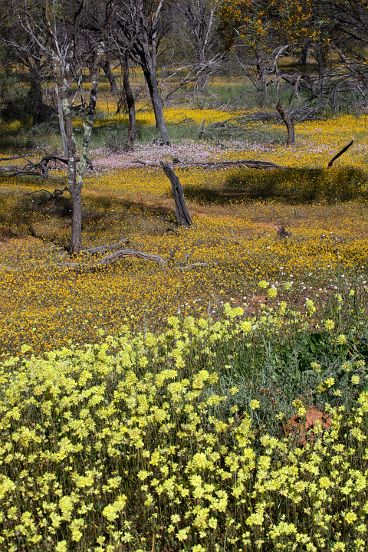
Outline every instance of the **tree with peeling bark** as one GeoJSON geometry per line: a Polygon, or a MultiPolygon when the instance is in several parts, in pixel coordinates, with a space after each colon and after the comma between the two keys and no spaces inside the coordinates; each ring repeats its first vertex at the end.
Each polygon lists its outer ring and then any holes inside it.
{"type": "Polygon", "coordinates": [[[41,6],[26,0],[20,1],[13,1],[13,12],[17,15],[20,26],[28,35],[52,68],[61,123],[61,130],[64,136],[68,170],[68,187],[72,201],[72,227],[70,253],[74,254],[80,252],[82,241],[82,189],[85,172],[90,165],[89,155],[97,98],[100,68],[105,59],[107,39],[115,11],[115,6],[112,0],[104,2],[102,11],[101,1],[98,5],[102,15],[101,24],[94,33],[93,48],[90,43],[86,52],[87,42],[83,34],[83,24],[91,15],[88,9],[94,8],[93,18],[96,19],[96,6],[92,3],[48,0],[41,6]],[[83,141],[80,155],[78,156],[73,124],[72,107],[72,85],[81,78],[87,55],[92,59],[90,74],[90,92],[88,105],[83,115],[83,141]]]}
{"type": "Polygon", "coordinates": [[[158,77],[158,58],[160,43],[163,37],[168,32],[169,26],[168,21],[165,17],[169,7],[169,0],[119,0],[116,19],[118,30],[116,41],[121,51],[126,52],[130,59],[141,67],[146,81],[155,116],[156,124],[162,144],[170,144],[169,136],[163,112],[163,106],[158,77]]]}

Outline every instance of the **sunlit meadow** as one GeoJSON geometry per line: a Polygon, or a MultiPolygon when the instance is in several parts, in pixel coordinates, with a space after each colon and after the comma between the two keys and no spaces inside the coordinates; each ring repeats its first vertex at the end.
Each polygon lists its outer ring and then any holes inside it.
{"type": "MultiPolygon", "coordinates": [[[[89,173],[84,184],[84,247],[127,241],[129,247],[163,257],[165,266],[129,257],[102,269],[97,264],[100,257],[83,252],[71,261],[66,250],[69,237],[70,203],[44,205],[41,191],[64,187],[65,175],[56,169],[49,180],[2,178],[0,185],[0,429],[0,551],[106,552],[319,551],[366,551],[367,538],[367,306],[368,209],[367,204],[367,121],[364,115],[297,123],[297,146],[287,148],[282,124],[244,123],[240,117],[252,110],[227,112],[216,108],[168,107],[165,114],[175,138],[171,147],[149,147],[143,143],[153,130],[153,117],[142,102],[137,115],[143,139],[133,153],[120,153],[103,141],[111,130],[119,143],[126,131],[127,115],[117,114],[112,100],[106,93],[99,102],[93,156],[94,171],[89,173]],[[199,163],[253,159],[271,161],[296,171],[195,167],[177,169],[193,219],[192,229],[177,229],[169,181],[155,162],[174,159],[199,163]],[[325,168],[333,155],[353,138],[354,146],[330,169],[325,168]],[[225,136],[216,124],[231,119],[236,129],[234,137],[225,136]],[[276,230],[283,225],[292,236],[281,240],[276,230]],[[211,134],[202,140],[198,139],[204,128],[211,134]],[[318,414],[313,423],[308,422],[311,411],[318,414]],[[265,184],[274,195],[264,197],[265,184]]],[[[21,121],[0,126],[16,138],[22,131],[21,121]]]]}

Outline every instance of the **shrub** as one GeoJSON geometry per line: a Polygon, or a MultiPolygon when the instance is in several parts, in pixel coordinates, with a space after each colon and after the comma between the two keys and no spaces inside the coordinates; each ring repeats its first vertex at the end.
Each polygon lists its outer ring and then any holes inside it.
{"type": "Polygon", "coordinates": [[[292,169],[265,171],[258,171],[240,170],[229,177],[226,182],[224,191],[229,192],[233,190],[241,194],[242,199],[254,200],[259,199],[274,199],[287,202],[300,203],[315,201],[325,201],[329,202],[350,200],[368,197],[368,184],[367,175],[363,170],[352,167],[346,167],[339,169],[292,169]]]}
{"type": "MultiPolygon", "coordinates": [[[[182,321],[172,316],[164,333],[156,336],[150,333],[135,335],[123,330],[119,337],[106,337],[103,342],[80,349],[66,348],[36,358],[23,347],[24,359],[8,358],[0,367],[0,468],[0,542],[3,550],[56,551],[175,550],[205,551],[254,549],[265,550],[365,550],[367,499],[365,434],[368,402],[364,359],[352,356],[348,362],[341,360],[353,351],[358,324],[344,339],[338,334],[340,318],[323,322],[324,340],[337,362],[325,369],[317,361],[311,370],[319,379],[315,392],[333,424],[327,429],[314,427],[313,434],[302,447],[290,436],[267,432],[262,425],[262,394],[250,400],[246,410],[239,410],[236,399],[241,390],[233,385],[221,393],[226,381],[224,374],[238,352],[251,349],[254,354],[244,357],[248,363],[262,344],[267,351],[279,332],[308,332],[311,307],[305,315],[284,308],[276,314],[274,308],[263,312],[260,317],[244,318],[243,310],[225,305],[225,318],[216,322],[189,317],[182,321]],[[349,404],[344,406],[343,390],[330,370],[344,373],[350,381],[349,404]]],[[[296,395],[293,407],[301,419],[305,416],[307,403],[296,395]]],[[[282,412],[272,413],[282,427],[282,412]]]]}

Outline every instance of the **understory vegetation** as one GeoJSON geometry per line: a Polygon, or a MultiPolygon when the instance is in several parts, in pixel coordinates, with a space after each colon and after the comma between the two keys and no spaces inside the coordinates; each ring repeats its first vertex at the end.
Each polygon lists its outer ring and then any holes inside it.
{"type": "Polygon", "coordinates": [[[302,309],[296,310],[285,301],[276,302],[277,288],[262,280],[258,284],[274,302],[272,306],[262,305],[259,314],[251,316],[227,303],[221,319],[170,317],[163,333],[131,333],[128,327],[96,344],[59,349],[37,357],[24,345],[21,357],[9,357],[0,367],[1,394],[0,489],[2,534],[1,546],[10,552],[21,550],[43,551],[188,550],[196,551],[237,550],[366,550],[367,531],[367,378],[368,338],[366,322],[366,297],[351,288],[345,297],[337,292],[324,307],[308,298],[302,309]]]}
{"type": "Polygon", "coordinates": [[[0,552],[366,552],[368,541],[368,131],[368,0],[0,0],[0,371],[0,552]]]}
{"type": "MultiPolygon", "coordinates": [[[[1,283],[0,363],[0,548],[8,551],[205,552],[254,550],[365,551],[367,538],[367,367],[368,356],[366,263],[368,250],[366,147],[364,117],[342,117],[299,124],[300,143],[289,149],[272,140],[265,145],[243,141],[218,145],[208,137],[197,143],[185,141],[158,151],[139,144],[131,154],[95,146],[95,170],[87,175],[83,198],[83,246],[120,243],[162,256],[165,266],[129,258],[104,268],[97,265],[103,255],[82,251],[70,260],[68,248],[72,203],[63,189],[65,181],[59,167],[45,180],[26,176],[2,179],[0,194],[1,283]],[[194,221],[191,229],[177,228],[169,183],[159,167],[140,165],[139,160],[153,163],[158,155],[163,159],[196,159],[204,163],[256,158],[277,163],[281,169],[194,166],[177,168],[194,221]],[[357,142],[332,169],[326,164],[352,135],[357,142]],[[287,238],[279,235],[280,226],[288,230],[287,238]]],[[[273,135],[273,124],[258,123],[241,129],[244,137],[273,135]]],[[[180,106],[177,127],[184,113],[180,106]]],[[[206,113],[218,121],[219,113],[206,113]]]]}

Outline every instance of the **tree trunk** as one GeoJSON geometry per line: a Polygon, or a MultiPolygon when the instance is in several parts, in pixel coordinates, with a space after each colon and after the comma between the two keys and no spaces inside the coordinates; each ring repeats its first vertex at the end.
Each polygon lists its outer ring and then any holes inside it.
{"type": "Polygon", "coordinates": [[[67,97],[62,98],[62,99],[62,106],[68,150],[68,187],[72,201],[72,227],[70,252],[72,255],[79,253],[82,243],[82,200],[81,196],[82,184],[82,179],[78,173],[77,166],[77,153],[73,130],[72,115],[67,97]]]}
{"type": "Polygon", "coordinates": [[[266,105],[267,101],[267,91],[266,74],[263,61],[261,56],[258,50],[256,50],[256,65],[257,87],[257,91],[261,93],[261,97],[260,102],[261,106],[266,105]]]}
{"type": "Polygon", "coordinates": [[[323,98],[326,73],[327,59],[327,54],[326,47],[321,44],[317,44],[315,51],[316,60],[318,65],[318,72],[317,91],[316,91],[319,98],[321,101],[323,98]]]}
{"type": "Polygon", "coordinates": [[[302,46],[300,54],[300,57],[298,61],[298,65],[301,65],[305,67],[307,65],[308,55],[309,50],[310,46],[309,42],[307,42],[302,45],[302,46]]]}
{"type": "Polygon", "coordinates": [[[29,104],[28,108],[33,120],[33,124],[36,124],[42,122],[44,118],[44,112],[43,97],[40,74],[38,70],[39,69],[35,68],[31,70],[30,79],[30,89],[28,94],[29,104]]]}
{"type": "Polygon", "coordinates": [[[71,192],[72,200],[72,224],[71,245],[70,252],[72,255],[80,252],[82,244],[82,201],[81,188],[77,183],[71,192]]]}
{"type": "Polygon", "coordinates": [[[197,53],[197,66],[200,71],[196,82],[195,85],[196,90],[200,92],[204,92],[206,90],[208,81],[208,77],[207,72],[205,68],[206,64],[205,53],[203,48],[200,48],[198,52],[197,53]]]}
{"type": "Polygon", "coordinates": [[[147,84],[154,111],[156,123],[156,127],[160,134],[161,140],[163,144],[170,144],[169,136],[164,118],[162,102],[160,94],[156,72],[155,68],[146,66],[143,69],[144,74],[147,84]]]}
{"type": "Polygon", "coordinates": [[[112,94],[117,95],[119,92],[115,76],[111,68],[110,62],[107,60],[102,64],[102,68],[109,82],[110,86],[110,90],[112,94]]]}
{"type": "Polygon", "coordinates": [[[122,64],[123,72],[123,83],[129,119],[127,146],[129,150],[133,150],[136,137],[136,119],[135,100],[133,92],[130,83],[130,77],[128,56],[125,54],[122,64]]]}
{"type": "Polygon", "coordinates": [[[63,154],[65,158],[68,158],[68,142],[66,134],[64,116],[62,102],[62,100],[59,93],[58,85],[56,83],[55,90],[56,100],[58,113],[59,125],[60,133],[62,141],[63,149],[63,154]]]}
{"type": "Polygon", "coordinates": [[[172,168],[167,164],[161,162],[161,165],[166,175],[169,179],[171,183],[175,204],[175,211],[178,225],[183,226],[189,228],[192,224],[192,220],[186,203],[182,186],[179,179],[172,168]]]}
{"type": "Polygon", "coordinates": [[[287,128],[288,135],[287,140],[287,145],[294,145],[295,143],[295,131],[294,122],[292,118],[283,107],[280,100],[276,106],[276,107],[281,116],[282,119],[284,123],[287,128]]]}

